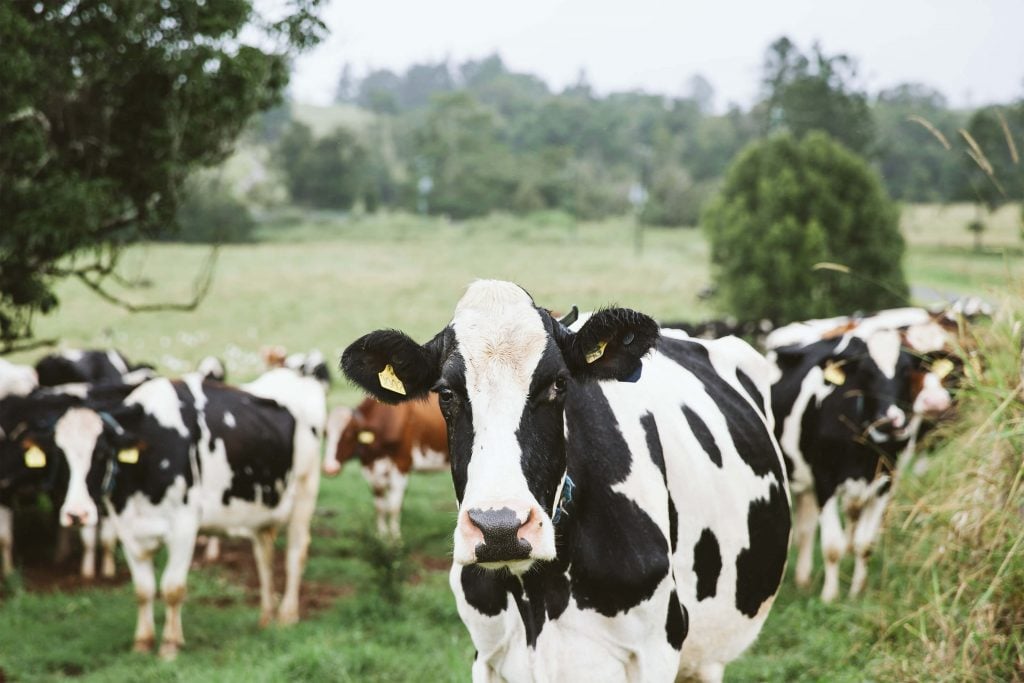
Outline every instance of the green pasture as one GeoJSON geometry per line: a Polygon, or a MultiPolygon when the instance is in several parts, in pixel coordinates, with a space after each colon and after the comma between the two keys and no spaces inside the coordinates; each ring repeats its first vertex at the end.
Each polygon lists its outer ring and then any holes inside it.
{"type": "MultiPolygon", "coordinates": [[[[716,313],[714,302],[699,301],[697,294],[709,281],[706,244],[698,230],[645,230],[642,254],[635,254],[633,224],[626,220],[577,225],[556,213],[527,220],[499,216],[460,223],[398,215],[368,216],[298,215],[277,217],[261,226],[261,243],[220,248],[210,294],[196,311],[128,315],[70,281],[60,285],[61,309],[36,321],[37,337],[59,338],[70,347],[112,346],[175,375],[210,353],[227,361],[230,381],[245,381],[260,373],[259,348],[278,343],[293,351],[319,348],[333,361],[357,335],[382,326],[399,327],[423,341],[441,328],[469,280],[485,277],[517,280],[540,304],[563,312],[575,304],[584,309],[614,303],[636,308],[663,319],[697,320],[716,313]]],[[[10,579],[0,594],[0,680],[55,680],[70,676],[97,681],[467,681],[473,648],[455,610],[447,584],[447,558],[455,509],[450,479],[444,475],[419,475],[412,479],[403,516],[404,547],[394,551],[374,540],[371,494],[353,465],[337,479],[323,480],[304,592],[310,601],[298,627],[259,629],[256,592],[237,567],[203,566],[192,571],[183,620],[187,645],[175,664],[129,653],[136,608],[129,583],[48,594],[26,587],[31,572],[10,579]]],[[[867,596],[859,602],[826,605],[786,583],[759,642],[726,673],[732,681],[890,681],[885,672],[913,671],[913,662],[892,661],[911,650],[902,627],[893,633],[894,595],[920,580],[912,564],[894,557],[912,535],[906,529],[887,536],[875,557],[867,596]]],[[[974,254],[967,230],[947,216],[921,228],[931,207],[911,207],[905,215],[908,278],[913,285],[1004,300],[1011,287],[1020,293],[1024,262],[1011,218],[986,251],[974,254]]],[[[132,248],[123,259],[124,276],[148,285],[122,294],[133,301],[188,300],[209,248],[163,244],[132,248]]],[[[329,398],[331,406],[357,402],[358,393],[337,379],[329,398]]],[[[896,509],[912,509],[913,500],[901,499],[896,509]]],[[[42,351],[11,357],[28,362],[42,351]]]]}

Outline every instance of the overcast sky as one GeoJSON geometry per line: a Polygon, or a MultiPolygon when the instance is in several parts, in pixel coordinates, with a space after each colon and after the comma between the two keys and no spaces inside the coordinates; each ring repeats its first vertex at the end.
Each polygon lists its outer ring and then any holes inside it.
{"type": "Polygon", "coordinates": [[[716,89],[715,106],[720,110],[733,101],[747,107],[757,95],[760,67],[766,45],[785,33],[805,50],[819,40],[828,55],[843,51],[858,59],[861,79],[871,92],[910,80],[938,87],[956,106],[1015,100],[1024,94],[1024,0],[747,0],[693,1],[521,0],[501,3],[482,0],[332,0],[323,13],[331,34],[323,44],[297,61],[292,84],[292,97],[303,102],[327,104],[332,98],[342,64],[351,63],[358,76],[370,68],[390,68],[398,72],[414,62],[478,58],[498,51],[510,69],[538,74],[557,90],[575,81],[582,68],[598,92],[638,89],[673,95],[685,94],[685,83],[695,72],[704,75],[716,89]]]}

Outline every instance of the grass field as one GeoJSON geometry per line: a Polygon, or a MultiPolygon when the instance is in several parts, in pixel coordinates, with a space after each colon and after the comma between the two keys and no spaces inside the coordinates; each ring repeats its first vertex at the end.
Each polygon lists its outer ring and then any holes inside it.
{"type": "MultiPolygon", "coordinates": [[[[664,318],[700,319],[716,311],[695,295],[709,281],[704,240],[696,230],[647,230],[643,254],[634,255],[632,226],[623,220],[575,226],[553,215],[530,221],[499,217],[456,224],[401,215],[343,220],[325,214],[264,227],[265,243],[222,248],[210,296],[195,313],[128,314],[101,301],[72,282],[61,285],[59,314],[37,321],[38,337],[59,337],[69,346],[116,346],[131,358],[154,362],[169,374],[181,373],[207,353],[226,358],[231,381],[246,381],[260,372],[259,347],[276,342],[294,351],[317,347],[334,359],[356,335],[381,326],[399,326],[421,340],[441,329],[466,284],[475,277],[511,278],[529,289],[539,303],[555,309],[588,308],[615,302],[664,318]]],[[[455,508],[450,479],[442,474],[413,477],[402,522],[406,543],[401,552],[390,552],[372,538],[372,498],[352,465],[340,477],[323,482],[306,580],[303,621],[292,629],[257,629],[256,590],[243,560],[200,567],[192,572],[184,619],[187,647],[174,665],[129,653],[135,609],[123,562],[119,583],[94,588],[43,592],[34,588],[32,567],[7,583],[0,606],[0,680],[55,680],[69,675],[97,681],[276,681],[281,680],[422,681],[467,680],[473,648],[457,616],[447,585],[447,557],[455,508]]],[[[914,486],[897,488],[896,522],[875,558],[867,596],[857,603],[829,605],[793,589],[789,577],[758,644],[726,673],[730,681],[851,681],[913,679],[915,647],[935,636],[931,623],[900,624],[898,604],[932,579],[901,552],[914,541],[914,528],[900,525],[926,491],[914,486]]],[[[1007,236],[1001,249],[972,254],[955,219],[936,220],[927,231],[908,227],[907,275],[913,284],[937,290],[979,294],[999,302],[1024,279],[1020,243],[1007,236]]],[[[146,289],[125,294],[135,300],[186,299],[207,250],[193,246],[157,245],[132,249],[124,261],[126,275],[153,283],[146,289]]],[[[972,669],[937,666],[927,680],[970,678],[972,669]]],[[[329,398],[330,404],[353,404],[360,396],[338,381],[329,398]]],[[[1004,426],[1019,441],[1023,420],[1004,426]]],[[[928,208],[913,208],[913,221],[926,220],[928,208]]],[[[244,558],[245,545],[232,544],[233,557],[244,558]]],[[[1003,583],[996,590],[1024,588],[1003,583]]]]}

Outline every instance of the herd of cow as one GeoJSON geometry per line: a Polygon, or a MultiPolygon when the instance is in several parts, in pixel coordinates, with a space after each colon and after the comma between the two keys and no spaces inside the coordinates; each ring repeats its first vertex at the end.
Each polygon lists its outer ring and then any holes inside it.
{"type": "Polygon", "coordinates": [[[811,580],[815,531],[819,527],[825,568],[824,601],[839,595],[839,562],[848,549],[856,555],[850,595],[863,591],[871,548],[880,530],[897,464],[909,460],[921,433],[949,414],[970,346],[965,311],[911,308],[797,323],[774,329],[763,321],[744,331],[759,335],[763,353],[733,335],[724,322],[686,330],[621,307],[558,318],[511,282],[476,281],[458,303],[452,321],[424,345],[393,329],[368,333],[347,347],[340,363],[347,377],[371,395],[357,407],[326,410],[327,366],[320,354],[266,353],[269,371],[248,385],[229,386],[215,358],[180,379],[166,379],[112,351],[66,351],[43,358],[32,368],[0,362],[0,569],[12,572],[12,511],[17,500],[48,494],[61,526],[81,529],[83,577],[94,576],[98,539],[103,575],[114,574],[114,545],[121,542],[139,603],[134,649],[148,652],[154,647],[155,552],[166,545],[168,559],[158,587],[167,609],[159,654],[173,658],[184,642],[181,619],[187,576],[199,531],[251,537],[260,581],[261,623],[294,623],[321,473],[336,475],[348,460],[358,459],[374,496],[379,534],[399,538],[402,501],[411,470],[450,469],[458,504],[450,585],[475,648],[473,680],[721,680],[725,667],[755,640],[770,610],[784,573],[795,509],[796,582],[804,587],[811,580]],[[276,610],[272,586],[274,541],[281,528],[287,531],[285,592],[276,610]]]}

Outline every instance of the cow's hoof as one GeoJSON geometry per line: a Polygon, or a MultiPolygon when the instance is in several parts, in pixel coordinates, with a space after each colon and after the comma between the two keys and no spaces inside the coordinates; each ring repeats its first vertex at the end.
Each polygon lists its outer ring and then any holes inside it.
{"type": "Polygon", "coordinates": [[[823,591],[821,595],[821,601],[827,604],[834,602],[838,596],[838,591],[823,591]]]}
{"type": "Polygon", "coordinates": [[[165,642],[161,644],[158,655],[161,660],[169,662],[176,659],[180,650],[181,645],[176,642],[165,642]]]}
{"type": "Polygon", "coordinates": [[[271,612],[261,612],[259,623],[259,628],[266,628],[271,624],[273,620],[273,616],[271,612]]]}
{"type": "Polygon", "coordinates": [[[134,641],[133,648],[133,652],[147,654],[152,651],[154,644],[154,639],[140,639],[134,641]]]}
{"type": "Polygon", "coordinates": [[[811,587],[811,582],[810,577],[801,577],[799,576],[795,578],[795,583],[796,587],[800,590],[807,590],[811,587]]]}
{"type": "Polygon", "coordinates": [[[286,611],[281,611],[278,617],[278,623],[283,626],[289,626],[295,624],[299,621],[298,611],[288,610],[286,611]]]}

